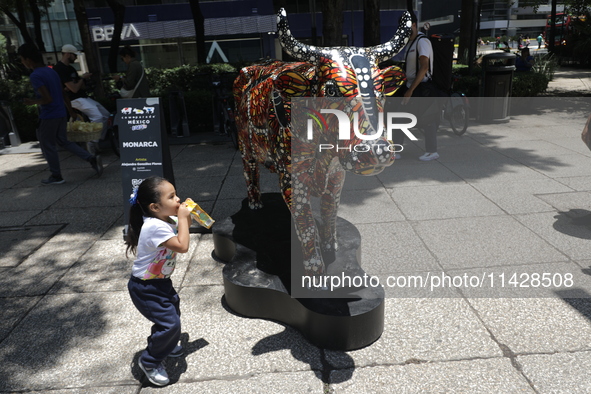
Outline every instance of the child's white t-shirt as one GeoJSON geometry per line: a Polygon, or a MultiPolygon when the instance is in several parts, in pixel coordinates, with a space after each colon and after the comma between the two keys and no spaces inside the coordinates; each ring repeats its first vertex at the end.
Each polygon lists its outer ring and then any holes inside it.
{"type": "Polygon", "coordinates": [[[170,217],[174,222],[174,224],[166,222],[157,218],[149,217],[144,217],[144,222],[141,229],[137,247],[137,257],[133,264],[132,273],[133,276],[143,280],[169,278],[172,274],[175,268],[177,253],[161,245],[177,234],[177,225],[178,221],[176,217],[170,217]]]}

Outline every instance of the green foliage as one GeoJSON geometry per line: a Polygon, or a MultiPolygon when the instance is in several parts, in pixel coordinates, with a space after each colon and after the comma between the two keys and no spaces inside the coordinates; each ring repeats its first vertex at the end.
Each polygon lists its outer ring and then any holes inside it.
{"type": "Polygon", "coordinates": [[[527,72],[519,72],[515,73],[513,78],[512,97],[534,97],[542,93],[547,89],[549,81],[548,77],[544,74],[532,71],[527,72]]]}
{"type": "Polygon", "coordinates": [[[19,101],[12,101],[10,105],[14,120],[21,139],[24,142],[33,141],[37,141],[36,133],[38,118],[38,111],[37,106],[28,106],[19,101]]]}
{"type": "Polygon", "coordinates": [[[169,92],[174,90],[193,91],[201,90],[210,88],[213,75],[219,75],[225,73],[234,73],[239,70],[231,64],[223,63],[217,64],[195,65],[184,65],[176,68],[168,69],[160,69],[152,68],[146,69],[146,74],[149,80],[151,93],[157,96],[165,95],[169,92]]]}
{"type": "Polygon", "coordinates": [[[558,60],[556,56],[552,54],[546,54],[544,55],[535,57],[534,66],[532,67],[532,71],[538,73],[545,75],[550,82],[552,80],[555,72],[558,67],[558,60]]]}

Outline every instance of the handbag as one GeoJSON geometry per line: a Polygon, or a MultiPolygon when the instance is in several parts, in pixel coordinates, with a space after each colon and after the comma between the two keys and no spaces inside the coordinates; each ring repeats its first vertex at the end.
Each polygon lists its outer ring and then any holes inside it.
{"type": "Polygon", "coordinates": [[[144,70],[142,70],[142,74],[136,85],[133,90],[128,90],[123,87],[120,89],[119,93],[122,98],[133,98],[134,94],[142,80],[144,76],[144,70]]]}

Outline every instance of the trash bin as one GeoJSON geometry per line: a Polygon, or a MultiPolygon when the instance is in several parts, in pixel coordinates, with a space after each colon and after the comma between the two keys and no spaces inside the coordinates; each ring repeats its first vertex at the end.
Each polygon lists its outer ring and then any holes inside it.
{"type": "Polygon", "coordinates": [[[484,56],[482,61],[483,75],[480,88],[480,104],[478,114],[478,121],[486,123],[500,123],[509,122],[510,118],[509,113],[509,108],[513,74],[515,70],[516,55],[508,53],[494,53],[484,56]]]}

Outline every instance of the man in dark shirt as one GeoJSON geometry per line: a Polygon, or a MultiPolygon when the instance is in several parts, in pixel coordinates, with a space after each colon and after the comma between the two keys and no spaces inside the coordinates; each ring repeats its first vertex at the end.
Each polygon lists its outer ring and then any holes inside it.
{"type": "MultiPolygon", "coordinates": [[[[66,99],[69,99],[72,108],[76,109],[85,114],[91,122],[103,123],[103,129],[102,137],[103,139],[107,128],[107,122],[110,114],[100,103],[88,97],[85,91],[85,79],[91,76],[87,73],[83,74],[81,78],[75,68],[71,64],[75,62],[80,52],[73,45],[67,44],[62,47],[62,57],[53,68],[58,73],[66,91],[66,99]]],[[[75,117],[72,112],[70,116],[75,117]]]]}
{"type": "Polygon", "coordinates": [[[22,101],[27,105],[40,105],[39,123],[37,131],[37,137],[43,154],[48,163],[51,175],[48,179],[40,181],[45,185],[65,183],[61,174],[59,157],[56,145],[57,144],[90,163],[99,177],[103,173],[103,168],[100,156],[92,155],[73,142],[68,141],[66,129],[66,113],[60,79],[57,73],[44,65],[42,55],[34,44],[25,44],[18,48],[18,54],[23,65],[31,71],[30,80],[37,98],[27,98],[22,101]]]}

